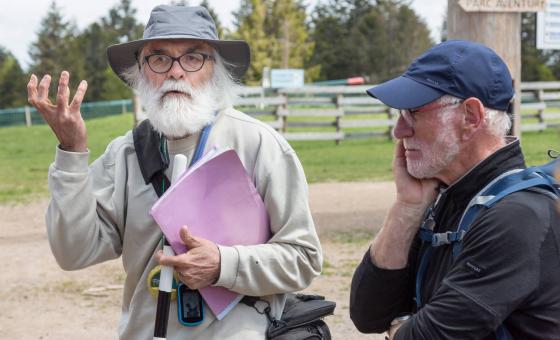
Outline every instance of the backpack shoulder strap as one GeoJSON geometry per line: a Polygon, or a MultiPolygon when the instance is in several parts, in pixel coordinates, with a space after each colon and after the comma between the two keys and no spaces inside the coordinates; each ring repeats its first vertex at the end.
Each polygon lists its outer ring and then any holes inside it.
{"type": "MultiPolygon", "coordinates": [[[[501,175],[491,182],[476,195],[471,201],[465,210],[456,231],[464,236],[468,231],[471,225],[480,212],[489,208],[505,197],[515,192],[530,189],[537,192],[545,194],[557,200],[559,194],[558,187],[555,179],[546,171],[541,167],[532,167],[522,170],[518,169],[512,170],[501,175]]],[[[462,248],[462,242],[458,241],[453,244],[453,259],[458,256],[462,248]]]]}

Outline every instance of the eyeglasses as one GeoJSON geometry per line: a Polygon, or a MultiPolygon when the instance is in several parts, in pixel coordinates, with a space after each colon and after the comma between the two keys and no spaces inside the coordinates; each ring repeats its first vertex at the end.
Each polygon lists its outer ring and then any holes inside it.
{"type": "Polygon", "coordinates": [[[428,105],[418,109],[399,110],[400,114],[406,122],[410,125],[414,123],[416,119],[416,115],[422,113],[431,112],[436,110],[440,110],[444,108],[455,106],[462,104],[463,100],[455,102],[440,104],[428,105]]]}
{"type": "Polygon", "coordinates": [[[144,57],[144,60],[152,71],[159,74],[166,73],[171,69],[174,62],[177,61],[183,70],[187,72],[197,72],[202,68],[206,60],[215,60],[215,58],[211,55],[199,52],[188,52],[178,57],[174,57],[163,54],[152,54],[144,57]]]}

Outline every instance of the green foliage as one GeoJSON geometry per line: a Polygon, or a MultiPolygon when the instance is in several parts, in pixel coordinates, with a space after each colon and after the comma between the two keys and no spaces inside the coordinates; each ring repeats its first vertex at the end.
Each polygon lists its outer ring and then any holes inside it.
{"type": "Polygon", "coordinates": [[[313,40],[317,43],[310,64],[321,65],[320,79],[336,79],[354,76],[365,76],[374,83],[386,80],[402,73],[411,61],[433,44],[429,36],[429,31],[426,25],[415,13],[406,2],[393,0],[378,1],[362,0],[330,0],[329,2],[318,6],[313,16],[313,40]]]}
{"type": "Polygon", "coordinates": [[[522,16],[521,43],[521,58],[522,72],[521,77],[522,81],[551,81],[556,79],[552,69],[547,64],[551,58],[552,53],[537,49],[536,46],[536,13],[523,13],[522,16]]]}
{"type": "Polygon", "coordinates": [[[209,4],[208,0],[203,0],[200,4],[200,6],[202,6],[206,8],[212,17],[216,26],[217,33],[219,38],[222,39],[224,38],[224,29],[218,16],[214,9],[209,4]]]}
{"type": "Polygon", "coordinates": [[[309,41],[307,28],[305,23],[306,15],[304,6],[301,1],[287,0],[275,0],[272,4],[267,22],[267,26],[268,36],[275,39],[277,43],[272,45],[271,57],[272,63],[271,67],[278,68],[303,68],[305,63],[310,57],[312,53],[314,44],[309,41]]]}
{"type": "Polygon", "coordinates": [[[232,38],[246,41],[250,43],[251,49],[251,64],[244,78],[247,85],[259,85],[261,81],[263,68],[272,66],[272,61],[270,50],[276,49],[275,45],[277,41],[267,36],[265,23],[268,11],[267,0],[241,0],[238,12],[234,13],[236,20],[236,31],[232,34],[232,38]]]}
{"type": "MultiPolygon", "coordinates": [[[[301,0],[242,0],[238,11],[234,13],[236,30],[231,36],[234,39],[240,39],[249,42],[251,46],[252,58],[251,65],[244,79],[248,85],[260,85],[264,68],[303,68],[307,66],[307,62],[310,58],[315,44],[310,40],[306,20],[305,8],[301,0]]],[[[309,75],[317,75],[321,68],[314,65],[309,65],[309,75]]]]}
{"type": "Polygon", "coordinates": [[[41,22],[41,26],[38,33],[36,41],[33,42],[29,51],[31,62],[31,71],[40,77],[46,74],[50,74],[54,81],[63,70],[67,70],[77,76],[71,79],[71,86],[75,87],[79,81],[79,79],[83,72],[83,63],[78,49],[78,45],[76,39],[76,29],[74,25],[64,19],[61,9],[57,6],[55,1],[53,1],[46,15],[41,22]]]}
{"type": "Polygon", "coordinates": [[[27,77],[22,70],[16,58],[8,51],[0,46],[0,108],[5,108],[23,106],[26,102],[27,97],[26,88],[27,77]]]}

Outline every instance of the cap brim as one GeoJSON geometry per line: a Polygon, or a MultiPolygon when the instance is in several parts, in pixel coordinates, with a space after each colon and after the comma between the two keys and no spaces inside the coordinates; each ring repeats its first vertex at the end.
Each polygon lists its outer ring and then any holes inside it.
{"type": "Polygon", "coordinates": [[[144,44],[152,40],[166,40],[183,39],[202,40],[208,43],[215,48],[220,55],[226,62],[226,66],[230,71],[233,77],[238,80],[241,79],[249,67],[251,58],[249,45],[245,41],[239,40],[218,40],[200,39],[195,37],[177,36],[166,36],[164,37],[156,37],[148,39],[142,39],[120,44],[112,45],[107,48],[107,54],[108,62],[114,72],[118,75],[121,80],[130,85],[126,79],[122,75],[125,70],[137,64],[136,54],[144,44]]]}
{"type": "Polygon", "coordinates": [[[380,101],[389,106],[398,109],[411,109],[423,106],[445,95],[445,92],[439,90],[415,81],[405,76],[400,76],[398,77],[371,88],[366,91],[369,95],[380,100],[380,101]]]}

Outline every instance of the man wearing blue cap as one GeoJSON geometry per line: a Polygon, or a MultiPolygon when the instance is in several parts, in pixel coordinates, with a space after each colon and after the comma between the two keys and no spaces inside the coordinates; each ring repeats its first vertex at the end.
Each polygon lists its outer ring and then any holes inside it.
{"type": "Polygon", "coordinates": [[[390,339],[560,339],[560,220],[556,214],[554,198],[533,190],[525,190],[510,194],[488,209],[479,213],[466,234],[454,232],[471,200],[487,199],[476,195],[491,182],[505,175],[526,168],[519,141],[506,136],[511,124],[506,112],[514,92],[508,68],[496,53],[483,45],[467,41],[448,41],[431,48],[413,62],[403,75],[368,90],[371,96],[401,111],[393,133],[397,140],[393,168],[397,192],[396,200],[353,277],[350,304],[350,315],[357,328],[364,333],[389,331],[390,339]],[[437,237],[421,238],[423,231],[437,237]]]}
{"type": "Polygon", "coordinates": [[[237,82],[249,67],[250,55],[248,43],[218,39],[214,22],[205,8],[161,5],[153,8],[142,39],[110,46],[107,51],[109,64],[118,76],[137,91],[148,118],[132,131],[112,141],[102,156],[88,166],[87,132],[79,108],[88,84],[84,80],[80,84],[73,99],[69,104],[69,73],[64,71],[59,80],[57,98],[54,104],[47,98],[51,77],[46,74],[41,81],[33,74],[28,85],[29,102],[35,106],[53,130],[59,141],[54,162],[49,169],[49,186],[52,196],[46,217],[48,240],[57,261],[64,270],[75,270],[121,256],[126,275],[122,305],[122,315],[118,329],[120,338],[133,340],[163,338],[154,332],[157,303],[152,287],[158,264],[174,267],[178,279],[194,290],[212,286],[224,287],[239,294],[260,297],[255,305],[241,303],[228,305],[231,310],[220,320],[192,291],[181,295],[186,304],[171,303],[168,327],[163,329],[169,339],[264,339],[270,317],[280,318],[286,299],[285,293],[305,288],[320,273],[322,259],[320,246],[308,205],[307,185],[301,164],[291,146],[269,126],[232,108],[237,82]],[[181,238],[191,251],[175,256],[163,255],[160,251],[161,230],[148,212],[170,183],[173,155],[183,154],[190,161],[217,145],[234,148],[268,210],[271,239],[266,244],[225,246],[191,235],[186,228],[181,230],[181,238]],[[186,309],[187,318],[177,312],[186,309]]]}

